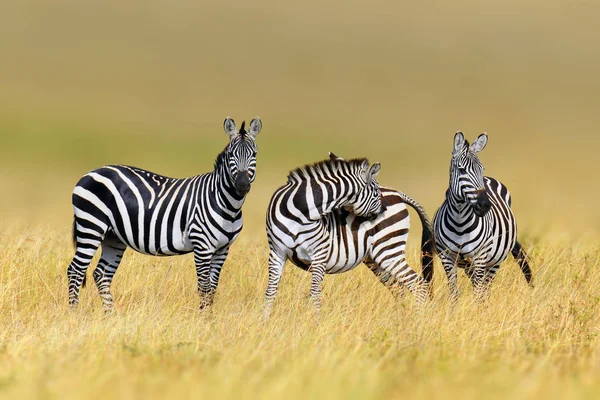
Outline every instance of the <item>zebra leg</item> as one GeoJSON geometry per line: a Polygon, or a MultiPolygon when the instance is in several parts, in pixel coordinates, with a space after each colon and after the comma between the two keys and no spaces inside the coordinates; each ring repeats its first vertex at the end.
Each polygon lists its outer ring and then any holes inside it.
{"type": "Polygon", "coordinates": [[[426,301],[428,293],[428,286],[425,280],[408,265],[403,256],[389,261],[385,261],[380,264],[380,268],[390,274],[393,280],[400,283],[408,289],[414,296],[418,307],[420,307],[424,305],[426,301]]]}
{"type": "Polygon", "coordinates": [[[211,260],[209,278],[209,283],[210,287],[208,292],[204,296],[203,300],[205,304],[202,306],[212,306],[214,302],[214,298],[217,288],[219,280],[222,267],[227,257],[229,249],[229,246],[227,246],[214,253],[211,260]]]}
{"type": "Polygon", "coordinates": [[[310,296],[314,304],[316,315],[320,312],[321,305],[322,291],[322,283],[324,279],[325,271],[326,266],[324,261],[318,262],[312,262],[310,269],[312,275],[310,291],[310,296]]]}
{"type": "MultiPolygon", "coordinates": [[[[70,308],[75,308],[79,302],[79,292],[82,285],[85,285],[87,270],[96,252],[104,238],[106,230],[102,230],[98,227],[94,226],[95,229],[84,227],[81,222],[76,219],[73,226],[73,238],[76,248],[75,254],[67,269],[68,284],[69,304],[70,308]]],[[[89,222],[86,224],[92,226],[89,222]]]]}
{"type": "Polygon", "coordinates": [[[113,306],[113,297],[110,291],[110,287],[114,276],[121,261],[124,253],[127,247],[113,232],[108,232],[102,244],[102,253],[101,258],[93,274],[96,285],[106,311],[112,310],[113,306]]]}
{"type": "Polygon", "coordinates": [[[366,261],[365,264],[369,269],[379,280],[382,284],[388,288],[396,300],[400,300],[404,298],[405,294],[404,287],[397,282],[394,278],[391,273],[380,268],[378,264],[373,261],[366,261]]]}
{"type": "Polygon", "coordinates": [[[279,284],[285,262],[285,258],[279,256],[272,248],[270,251],[268,263],[268,282],[265,297],[264,319],[268,319],[271,313],[273,303],[277,294],[279,284]]]}
{"type": "Polygon", "coordinates": [[[450,256],[444,252],[440,252],[439,255],[445,272],[447,277],[450,293],[450,300],[455,303],[458,299],[457,274],[456,258],[450,256]]]}
{"type": "Polygon", "coordinates": [[[198,284],[198,289],[201,299],[200,308],[201,310],[211,305],[211,288],[210,279],[211,263],[213,256],[213,252],[206,250],[199,245],[194,244],[194,258],[196,269],[198,284]]]}
{"type": "Polygon", "coordinates": [[[484,267],[486,266],[478,266],[474,269],[471,280],[474,286],[474,298],[476,302],[483,302],[489,298],[490,293],[489,289],[494,279],[496,274],[499,267],[499,263],[489,268],[484,267]]]}
{"type": "Polygon", "coordinates": [[[514,246],[511,252],[520,267],[525,278],[529,286],[533,288],[532,276],[532,272],[530,266],[528,262],[528,256],[518,241],[516,241],[514,246]]]}

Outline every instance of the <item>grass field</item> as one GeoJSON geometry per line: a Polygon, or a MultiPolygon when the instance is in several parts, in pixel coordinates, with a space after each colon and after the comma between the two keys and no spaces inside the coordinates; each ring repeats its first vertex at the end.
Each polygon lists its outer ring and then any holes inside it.
{"type": "MultiPolygon", "coordinates": [[[[8,0],[0,6],[0,398],[189,398],[203,396],[226,398],[597,398],[600,394],[600,220],[597,156],[600,98],[598,4],[572,1],[438,2],[331,2],[310,0],[292,4],[267,0],[255,2],[152,2],[8,0]],[[460,276],[461,297],[455,309],[449,308],[445,277],[438,265],[435,277],[435,297],[423,314],[415,314],[411,296],[397,303],[365,268],[325,279],[323,314],[316,321],[308,298],[309,274],[287,265],[272,319],[267,324],[260,320],[267,277],[264,213],[271,194],[294,166],[324,159],[330,149],[345,157],[366,156],[383,164],[379,182],[408,192],[433,215],[446,190],[453,133],[461,128],[470,140],[487,130],[490,143],[481,155],[487,174],[499,178],[511,189],[522,242],[530,253],[536,287],[529,290],[512,258],[501,268],[488,304],[476,306],[466,277],[460,276]],[[259,115],[264,125],[259,137],[258,175],[244,207],[245,228],[226,261],[214,308],[211,313],[199,313],[192,257],[152,258],[128,252],[114,280],[115,312],[105,316],[94,285],[84,289],[78,311],[67,308],[66,267],[73,254],[70,237],[72,187],[82,174],[103,164],[127,163],[172,176],[188,176],[208,171],[228,140],[220,125],[227,114],[238,122],[259,115]]],[[[409,261],[418,270],[419,219],[413,217],[409,261]]]]}

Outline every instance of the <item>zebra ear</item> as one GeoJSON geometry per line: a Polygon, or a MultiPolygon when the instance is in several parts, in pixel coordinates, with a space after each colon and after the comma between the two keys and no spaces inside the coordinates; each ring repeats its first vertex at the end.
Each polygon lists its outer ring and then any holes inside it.
{"type": "Polygon", "coordinates": [[[454,139],[453,156],[459,154],[464,150],[465,144],[466,141],[462,132],[459,131],[455,134],[454,139]]]}
{"type": "Polygon", "coordinates": [[[470,146],[470,150],[475,153],[478,153],[484,149],[487,143],[488,138],[486,133],[485,132],[480,135],[479,136],[475,142],[470,146]]]}
{"type": "Polygon", "coordinates": [[[367,175],[368,177],[367,182],[370,183],[372,182],[380,171],[381,166],[380,163],[374,163],[370,168],[367,175]]]}
{"type": "Polygon", "coordinates": [[[237,132],[234,120],[229,117],[227,117],[224,122],[223,128],[224,126],[224,131],[230,136],[232,136],[236,134],[237,132]]]}
{"type": "Polygon", "coordinates": [[[251,121],[249,129],[248,134],[255,138],[261,130],[262,128],[262,123],[258,116],[256,117],[251,121]]]}
{"type": "Polygon", "coordinates": [[[343,161],[344,159],[338,156],[332,152],[329,152],[329,156],[330,160],[334,161],[338,160],[342,160],[343,161]]]}

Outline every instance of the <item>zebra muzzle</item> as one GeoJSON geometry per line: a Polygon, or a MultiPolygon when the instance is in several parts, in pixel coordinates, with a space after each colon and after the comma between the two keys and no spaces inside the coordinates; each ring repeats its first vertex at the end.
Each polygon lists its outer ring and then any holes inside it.
{"type": "Polygon", "coordinates": [[[473,205],[474,212],[477,216],[482,217],[490,210],[492,204],[491,203],[488,195],[485,189],[479,189],[478,192],[476,201],[473,205]]]}
{"type": "Polygon", "coordinates": [[[234,186],[236,191],[238,195],[243,196],[244,196],[249,192],[250,188],[250,180],[249,175],[247,171],[240,171],[237,175],[236,177],[234,186]]]}

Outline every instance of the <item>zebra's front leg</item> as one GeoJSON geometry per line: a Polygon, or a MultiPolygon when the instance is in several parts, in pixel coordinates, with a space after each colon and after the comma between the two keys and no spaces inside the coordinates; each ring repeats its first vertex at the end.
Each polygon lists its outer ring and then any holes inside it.
{"type": "Polygon", "coordinates": [[[263,316],[265,320],[270,317],[273,303],[277,294],[279,284],[285,262],[285,258],[281,256],[271,248],[268,261],[268,282],[265,297],[265,307],[263,316]]]}
{"type": "Polygon", "coordinates": [[[220,249],[213,254],[210,265],[209,280],[209,288],[207,292],[203,292],[199,283],[199,289],[200,293],[204,295],[203,299],[204,303],[201,308],[208,306],[212,306],[214,302],[214,298],[218,285],[221,271],[228,254],[229,246],[227,246],[221,249],[220,249]]]}
{"type": "Polygon", "coordinates": [[[200,310],[201,310],[212,305],[211,286],[210,277],[211,265],[213,254],[213,252],[202,248],[199,246],[194,246],[194,258],[196,269],[198,284],[198,291],[201,297],[200,310]]]}
{"type": "Polygon", "coordinates": [[[496,275],[499,265],[495,265],[490,268],[486,268],[486,267],[482,265],[475,267],[471,278],[474,288],[474,300],[479,303],[486,301],[490,295],[490,287],[496,275]]]}
{"type": "Polygon", "coordinates": [[[310,269],[312,277],[311,282],[310,292],[310,296],[315,308],[315,313],[319,314],[321,306],[322,290],[322,285],[324,278],[326,266],[324,261],[317,262],[312,262],[310,269]]]}
{"type": "Polygon", "coordinates": [[[456,257],[451,256],[445,252],[440,252],[439,254],[445,273],[447,277],[450,294],[450,301],[454,303],[458,300],[457,272],[456,257]]]}

